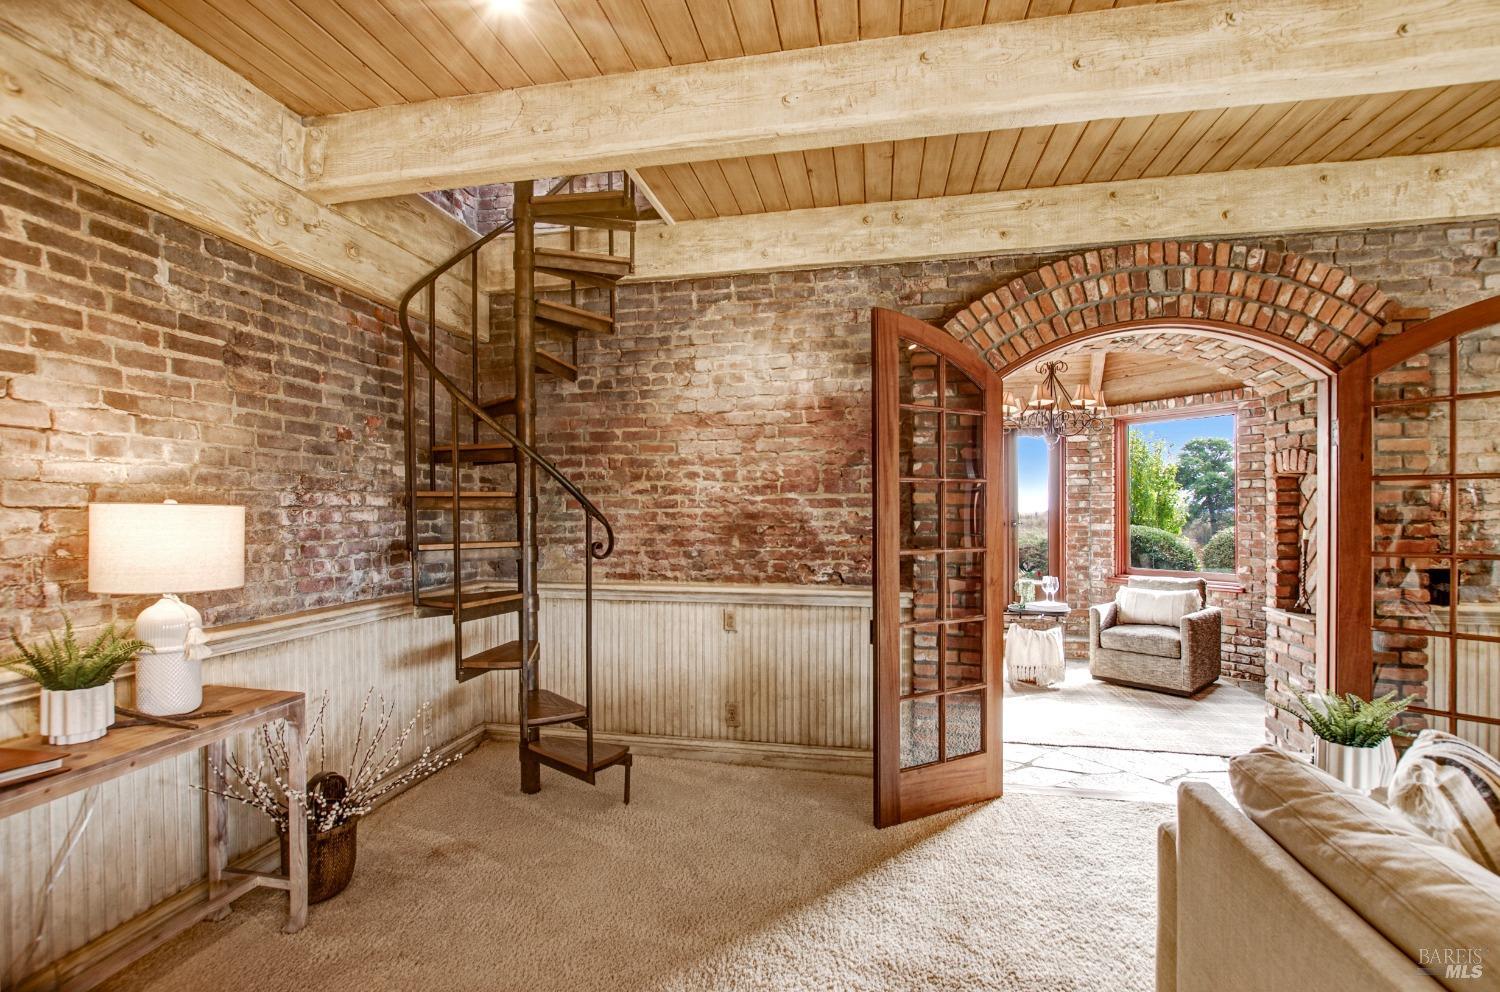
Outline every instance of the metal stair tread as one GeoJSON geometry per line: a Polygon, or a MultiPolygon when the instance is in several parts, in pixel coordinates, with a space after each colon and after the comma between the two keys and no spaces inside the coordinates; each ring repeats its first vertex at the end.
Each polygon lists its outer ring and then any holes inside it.
{"type": "MultiPolygon", "coordinates": [[[[459,490],[459,500],[489,499],[515,499],[515,492],[507,490],[459,490]]],[[[452,499],[454,491],[450,490],[418,490],[415,494],[416,499],[452,499]]]]}
{"type": "Polygon", "coordinates": [[[611,271],[618,271],[621,276],[629,274],[632,264],[630,257],[605,253],[583,252],[555,248],[539,247],[535,251],[536,258],[551,266],[603,275],[611,271]]]}
{"type": "MultiPolygon", "coordinates": [[[[464,669],[501,670],[517,670],[521,669],[521,646],[519,640],[512,640],[463,659],[464,669]]],[[[538,643],[533,641],[532,648],[533,657],[538,653],[538,643]]]]}
{"type": "MultiPolygon", "coordinates": [[[[472,589],[466,588],[462,590],[462,601],[465,609],[478,608],[520,601],[522,596],[519,590],[512,588],[479,587],[472,589]]],[[[435,589],[419,591],[417,601],[419,605],[444,610],[454,610],[457,599],[452,585],[435,589]]]]}
{"type": "Polygon", "coordinates": [[[587,331],[595,333],[611,333],[614,328],[614,321],[609,315],[562,303],[539,299],[536,303],[535,319],[553,325],[561,325],[569,329],[587,331]]]}
{"type": "MultiPolygon", "coordinates": [[[[486,550],[519,548],[519,541],[462,541],[460,545],[460,550],[486,550]]],[[[434,551],[453,551],[453,542],[439,542],[437,543],[418,543],[418,550],[423,552],[434,551]]]]}
{"type": "Polygon", "coordinates": [[[528,725],[542,725],[573,722],[585,719],[588,714],[584,706],[561,695],[544,689],[537,689],[526,692],[528,725]]]}
{"type": "Polygon", "coordinates": [[[619,762],[630,753],[627,746],[594,742],[594,762],[591,769],[588,764],[585,739],[568,737],[551,737],[529,743],[528,748],[543,757],[585,774],[591,771],[597,771],[619,762]]]}
{"type": "MultiPolygon", "coordinates": [[[[509,462],[515,460],[515,451],[512,445],[504,442],[481,442],[477,443],[460,443],[457,447],[457,457],[460,462],[509,462]]],[[[437,444],[428,451],[429,458],[435,461],[439,459],[451,462],[455,456],[454,444],[437,444]]]]}
{"type": "Polygon", "coordinates": [[[578,377],[578,368],[571,363],[547,352],[536,349],[534,355],[537,371],[544,371],[571,381],[576,381],[578,377]]]}

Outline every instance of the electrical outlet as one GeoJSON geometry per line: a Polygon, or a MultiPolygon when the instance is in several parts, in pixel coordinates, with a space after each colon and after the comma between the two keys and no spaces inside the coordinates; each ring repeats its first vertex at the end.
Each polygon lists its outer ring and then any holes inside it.
{"type": "Polygon", "coordinates": [[[734,702],[726,702],[724,706],[724,721],[727,727],[736,728],[740,726],[740,713],[738,704],[734,702]]]}
{"type": "Polygon", "coordinates": [[[723,629],[729,632],[733,632],[737,631],[737,624],[735,610],[726,608],[723,612],[723,629]]]}

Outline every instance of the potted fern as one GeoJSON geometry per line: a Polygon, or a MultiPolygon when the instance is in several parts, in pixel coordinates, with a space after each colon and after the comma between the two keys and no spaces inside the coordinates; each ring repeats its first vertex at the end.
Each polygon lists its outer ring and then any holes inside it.
{"type": "Polygon", "coordinates": [[[51,745],[70,745],[94,740],[103,736],[114,721],[114,676],[123,665],[148,646],[142,641],[127,637],[112,624],[86,646],[80,646],[70,619],[65,618],[65,629],[61,638],[54,632],[44,641],[26,647],[13,633],[12,639],[19,653],[0,664],[36,682],[40,688],[40,732],[51,745]]]}
{"type": "Polygon", "coordinates": [[[1314,762],[1318,768],[1338,778],[1352,788],[1367,792],[1386,785],[1397,764],[1392,735],[1411,736],[1394,726],[1394,720],[1411,705],[1415,697],[1397,698],[1393,691],[1367,702],[1354,694],[1309,696],[1296,691],[1297,709],[1285,708],[1306,723],[1316,736],[1314,762]]]}

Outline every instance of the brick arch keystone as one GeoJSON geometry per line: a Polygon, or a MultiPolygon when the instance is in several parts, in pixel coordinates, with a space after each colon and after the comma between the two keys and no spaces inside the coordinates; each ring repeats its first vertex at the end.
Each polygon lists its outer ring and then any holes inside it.
{"type": "Polygon", "coordinates": [[[1261,247],[1227,243],[1154,241],[1086,251],[1054,262],[1012,280],[973,302],[947,322],[944,329],[980,352],[996,370],[1011,367],[1069,337],[1124,323],[1185,319],[1283,337],[1290,348],[1336,369],[1348,363],[1378,339],[1398,308],[1383,292],[1332,265],[1261,247]]]}

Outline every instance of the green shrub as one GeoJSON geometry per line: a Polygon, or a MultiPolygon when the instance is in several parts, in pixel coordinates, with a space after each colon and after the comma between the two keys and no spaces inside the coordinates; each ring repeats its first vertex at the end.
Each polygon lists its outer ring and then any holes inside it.
{"type": "Polygon", "coordinates": [[[1197,556],[1191,545],[1180,536],[1159,528],[1133,524],[1130,528],[1130,549],[1131,561],[1134,567],[1181,571],[1196,571],[1199,567],[1197,556]]]}
{"type": "Polygon", "coordinates": [[[1231,572],[1235,567],[1235,533],[1233,527],[1228,527],[1216,533],[1204,546],[1202,552],[1202,568],[1207,571],[1231,572]]]}
{"type": "Polygon", "coordinates": [[[1021,575],[1046,575],[1049,569],[1048,550],[1048,537],[1046,531],[1034,531],[1022,530],[1018,537],[1019,570],[1021,575]]]}

